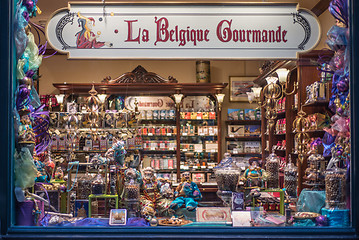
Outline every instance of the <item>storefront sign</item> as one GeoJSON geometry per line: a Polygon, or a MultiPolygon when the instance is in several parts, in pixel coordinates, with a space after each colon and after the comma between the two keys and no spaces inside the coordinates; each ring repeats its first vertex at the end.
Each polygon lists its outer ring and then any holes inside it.
{"type": "Polygon", "coordinates": [[[175,105],[174,101],[169,97],[152,97],[138,96],[134,96],[132,97],[126,97],[125,100],[125,106],[127,109],[134,110],[135,108],[135,103],[137,102],[138,109],[141,111],[146,110],[167,110],[174,109],[175,105]]]}
{"type": "Polygon", "coordinates": [[[298,8],[298,4],[241,4],[201,5],[189,4],[169,5],[161,4],[153,5],[149,4],[143,5],[80,3],[69,3],[68,9],[61,9],[54,13],[48,23],[46,30],[47,38],[53,48],[59,52],[68,53],[69,58],[104,58],[127,59],[139,58],[154,59],[196,59],[200,58],[219,59],[251,59],[258,58],[284,59],[296,58],[298,52],[303,52],[313,49],[319,41],[321,29],[317,19],[310,11],[298,8]]]}

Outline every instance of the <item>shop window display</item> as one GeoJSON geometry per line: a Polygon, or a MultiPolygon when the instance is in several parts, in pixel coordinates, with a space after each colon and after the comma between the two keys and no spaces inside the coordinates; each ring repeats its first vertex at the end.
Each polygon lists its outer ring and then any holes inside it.
{"type": "MultiPolygon", "coordinates": [[[[18,4],[17,15],[18,26],[24,26],[17,29],[18,81],[16,92],[16,120],[15,185],[17,226],[61,226],[65,222],[73,227],[88,217],[93,221],[99,219],[98,226],[110,226],[112,210],[120,209],[120,226],[194,226],[198,219],[196,212],[199,206],[203,216],[213,220],[217,226],[228,226],[223,221],[223,207],[233,212],[241,211],[250,215],[247,226],[326,226],[349,227],[350,201],[349,185],[350,147],[349,77],[347,60],[345,60],[347,19],[333,10],[339,7],[333,3],[330,9],[333,14],[344,26],[334,26],[329,32],[328,46],[335,52],[330,62],[318,62],[322,79],[308,86],[298,86],[306,89],[306,98],[299,105],[297,120],[301,118],[300,132],[286,131],[295,120],[280,119],[279,114],[289,110],[284,107],[291,99],[278,96],[270,99],[272,109],[256,109],[228,109],[228,136],[221,140],[219,120],[220,103],[212,96],[185,96],[180,107],[172,99],[167,109],[141,110],[135,97],[133,110],[126,106],[126,97],[116,94],[111,95],[101,101],[94,85],[86,98],[73,95],[58,102],[67,112],[44,111],[51,110],[54,98],[39,98],[31,83],[40,64],[42,56],[30,33],[24,30],[29,18],[36,15],[37,8],[33,1],[24,1],[18,4]],[[294,152],[280,157],[278,151],[285,151],[289,139],[279,139],[276,146],[267,144],[261,131],[268,129],[277,135],[292,135],[294,152]],[[306,108],[317,102],[328,103],[328,114],[312,113],[305,118],[300,112],[310,111],[306,108]],[[215,190],[218,198],[208,200],[208,189],[215,190]],[[227,148],[222,160],[220,147],[222,140],[227,148]],[[186,99],[192,103],[206,103],[202,106],[184,105],[186,99]],[[309,200],[315,198],[315,207],[307,208],[309,200]],[[324,134],[318,139],[310,134],[319,131],[324,134]],[[304,173],[297,165],[303,168],[304,164],[308,164],[304,173]],[[266,156],[266,150],[272,149],[272,153],[266,156]],[[270,121],[258,121],[265,118],[270,121]],[[312,148],[312,152],[305,151],[312,148]]],[[[241,214],[233,214],[231,219],[234,226],[242,220],[241,214]]],[[[176,81],[171,78],[167,83],[176,81]]]]}

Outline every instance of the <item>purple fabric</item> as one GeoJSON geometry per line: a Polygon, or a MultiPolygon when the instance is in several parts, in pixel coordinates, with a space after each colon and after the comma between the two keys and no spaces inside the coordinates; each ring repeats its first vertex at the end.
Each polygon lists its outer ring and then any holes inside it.
{"type": "MultiPolygon", "coordinates": [[[[16,225],[23,226],[36,226],[35,221],[35,215],[33,215],[33,210],[35,209],[35,205],[34,201],[30,200],[27,200],[23,202],[17,202],[16,213],[16,225]]],[[[44,216],[44,203],[38,200],[34,200],[38,203],[38,207],[41,212],[39,216],[39,222],[44,216]]]]}
{"type": "Polygon", "coordinates": [[[348,0],[332,0],[330,3],[329,10],[332,15],[341,22],[348,26],[348,0]]]}
{"type": "MultiPolygon", "coordinates": [[[[70,227],[95,227],[93,226],[102,227],[113,227],[113,226],[109,225],[109,219],[87,218],[83,218],[85,219],[81,219],[74,222],[65,221],[55,225],[51,225],[51,226],[70,227]]],[[[114,226],[115,227],[124,227],[128,226],[137,227],[145,227],[149,226],[149,223],[142,218],[129,218],[126,225],[118,225],[114,226]]],[[[48,215],[41,221],[41,225],[44,226],[48,226],[49,218],[52,217],[48,215]]]]}
{"type": "Polygon", "coordinates": [[[30,92],[28,88],[24,85],[22,85],[18,87],[18,89],[16,99],[16,106],[17,110],[20,110],[26,106],[30,103],[30,92]]]}

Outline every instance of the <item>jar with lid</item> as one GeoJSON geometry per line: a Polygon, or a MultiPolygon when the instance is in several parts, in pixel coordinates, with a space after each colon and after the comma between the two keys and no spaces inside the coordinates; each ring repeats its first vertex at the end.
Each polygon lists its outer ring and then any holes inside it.
{"type": "Polygon", "coordinates": [[[216,180],[218,185],[218,189],[222,191],[236,191],[236,189],[238,182],[240,174],[240,172],[238,168],[232,158],[230,153],[226,153],[225,152],[224,157],[220,163],[214,168],[216,180]]]}
{"type": "Polygon", "coordinates": [[[346,171],[347,170],[336,167],[335,168],[326,170],[325,175],[325,179],[326,201],[326,209],[333,208],[346,209],[346,171]]]}
{"type": "Polygon", "coordinates": [[[222,160],[214,169],[215,176],[218,187],[217,195],[223,202],[224,206],[230,206],[232,197],[232,192],[236,192],[239,179],[240,175],[240,171],[237,166],[230,153],[226,153],[225,152],[224,157],[222,160]]]}
{"type": "Polygon", "coordinates": [[[279,188],[279,174],[280,160],[278,156],[273,152],[266,158],[266,163],[267,181],[267,188],[269,188],[274,189],[279,188]]]}
{"type": "Polygon", "coordinates": [[[100,173],[99,174],[98,173],[94,179],[93,179],[91,187],[92,193],[92,194],[97,195],[101,195],[105,193],[105,184],[103,179],[100,173]]]}
{"type": "Polygon", "coordinates": [[[305,180],[305,184],[315,189],[323,189],[324,185],[324,173],[326,165],[326,161],[324,157],[320,154],[318,154],[318,152],[316,148],[312,148],[311,153],[307,160],[308,164],[308,166],[306,170],[305,171],[305,176],[303,177],[305,180]]]}
{"type": "Polygon", "coordinates": [[[85,175],[84,175],[78,179],[77,184],[77,194],[76,198],[79,199],[88,199],[88,197],[91,193],[91,191],[92,177],[86,171],[85,175]]]}
{"type": "Polygon", "coordinates": [[[292,163],[291,159],[291,155],[289,155],[289,161],[285,168],[284,169],[284,186],[286,190],[288,195],[293,198],[296,198],[297,196],[297,177],[298,171],[296,166],[292,163]]]}

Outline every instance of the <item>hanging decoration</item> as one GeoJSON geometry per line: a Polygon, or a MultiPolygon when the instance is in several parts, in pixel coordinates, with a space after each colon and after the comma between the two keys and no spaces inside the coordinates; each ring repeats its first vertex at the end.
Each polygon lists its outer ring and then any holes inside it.
{"type": "Polygon", "coordinates": [[[44,111],[44,105],[41,105],[38,95],[34,86],[34,80],[38,79],[37,73],[45,52],[46,45],[36,45],[34,36],[30,30],[35,29],[38,34],[38,30],[39,26],[30,23],[30,18],[34,17],[38,14],[41,14],[41,10],[36,6],[37,0],[19,0],[16,7],[14,30],[16,53],[16,79],[14,113],[15,125],[15,145],[16,149],[14,158],[15,162],[15,189],[17,200],[20,201],[26,199],[21,196],[25,193],[19,190],[35,186],[35,181],[49,181],[51,176],[46,173],[44,159],[48,159],[42,156],[45,152],[51,140],[48,131],[50,121],[48,111],[44,111]]]}

